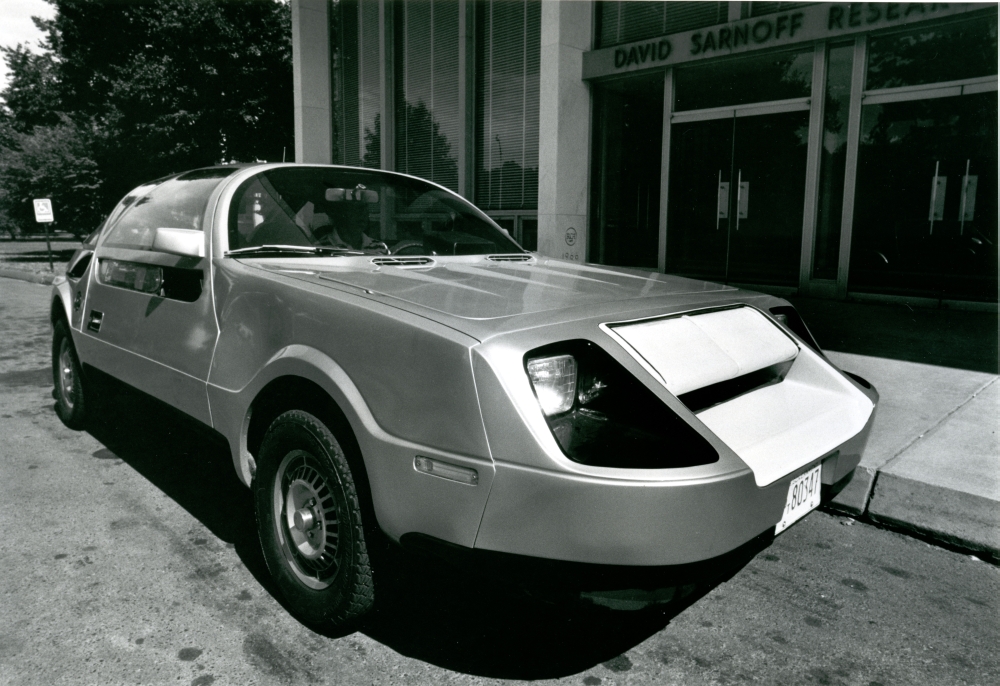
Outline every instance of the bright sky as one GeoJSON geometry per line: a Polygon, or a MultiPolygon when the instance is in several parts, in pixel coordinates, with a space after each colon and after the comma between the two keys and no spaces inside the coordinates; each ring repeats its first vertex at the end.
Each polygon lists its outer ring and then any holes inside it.
{"type": "MultiPolygon", "coordinates": [[[[31,16],[39,16],[45,18],[53,18],[56,9],[42,0],[0,0],[0,45],[9,47],[13,47],[19,43],[28,44],[33,51],[39,52],[38,43],[42,38],[42,34],[36,28],[31,20],[31,16]]],[[[6,63],[0,58],[0,91],[7,86],[7,70],[6,63]]]]}

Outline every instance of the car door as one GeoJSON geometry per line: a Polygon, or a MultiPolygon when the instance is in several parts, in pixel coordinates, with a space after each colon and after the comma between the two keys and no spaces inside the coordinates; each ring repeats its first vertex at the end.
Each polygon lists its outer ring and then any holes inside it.
{"type": "Polygon", "coordinates": [[[208,242],[204,232],[209,201],[218,185],[233,169],[212,169],[191,172],[158,183],[114,217],[98,244],[81,327],[81,358],[95,367],[203,421],[211,423],[205,385],[218,332],[210,291],[208,242]]]}

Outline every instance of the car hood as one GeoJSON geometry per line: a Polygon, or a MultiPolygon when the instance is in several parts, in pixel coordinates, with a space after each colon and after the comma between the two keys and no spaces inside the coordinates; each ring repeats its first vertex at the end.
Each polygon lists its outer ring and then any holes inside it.
{"type": "Polygon", "coordinates": [[[493,262],[485,259],[448,261],[442,260],[421,268],[375,265],[366,261],[362,267],[353,259],[331,265],[331,260],[305,258],[293,260],[254,260],[254,265],[275,273],[325,286],[353,291],[455,326],[460,329],[511,328],[512,319],[535,319],[539,313],[551,321],[555,311],[577,311],[577,317],[611,303],[621,303],[623,310],[644,309],[663,299],[713,294],[730,295],[738,289],[714,283],[652,272],[543,259],[526,262],[493,262]]]}

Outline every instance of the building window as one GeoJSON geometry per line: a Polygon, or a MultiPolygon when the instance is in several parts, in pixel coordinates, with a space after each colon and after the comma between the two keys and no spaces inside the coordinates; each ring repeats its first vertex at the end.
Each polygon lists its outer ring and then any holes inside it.
{"type": "Polygon", "coordinates": [[[396,3],[395,44],[395,170],[428,179],[454,190],[458,191],[458,141],[462,133],[462,123],[459,119],[459,5],[452,0],[396,3]]]}
{"type": "Polygon", "coordinates": [[[539,83],[541,6],[539,2],[511,0],[485,0],[476,4],[476,43],[475,88],[476,110],[475,151],[475,203],[485,210],[537,209],[539,130],[539,83]]]}
{"type": "Polygon", "coordinates": [[[755,1],[749,3],[749,17],[756,17],[788,11],[815,4],[815,2],[785,2],[763,1],[755,1]]]}
{"type": "Polygon", "coordinates": [[[694,29],[727,22],[729,2],[689,2],[607,1],[597,3],[597,48],[601,48],[694,29]]]}
{"type": "Polygon", "coordinates": [[[338,113],[341,124],[338,128],[343,140],[342,160],[345,164],[377,168],[381,167],[381,118],[379,28],[379,0],[340,0],[340,45],[338,51],[342,81],[342,110],[338,113]]]}
{"type": "Polygon", "coordinates": [[[955,24],[929,26],[910,32],[870,38],[866,89],[877,89],[918,85],[986,76],[997,75],[997,18],[995,8],[991,14],[955,24]]]}
{"type": "Polygon", "coordinates": [[[594,121],[591,228],[588,260],[599,264],[656,269],[658,257],[660,184],[664,85],[663,77],[658,74],[599,85],[594,88],[594,121]]]}
{"type": "Polygon", "coordinates": [[[682,111],[808,97],[811,91],[813,50],[776,53],[755,56],[741,56],[737,59],[677,68],[675,72],[676,88],[675,111],[682,111]]]}

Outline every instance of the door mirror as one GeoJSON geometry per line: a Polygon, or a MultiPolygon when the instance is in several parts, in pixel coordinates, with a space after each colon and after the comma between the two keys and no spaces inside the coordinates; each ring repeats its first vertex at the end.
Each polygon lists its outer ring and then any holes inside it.
{"type": "Polygon", "coordinates": [[[199,230],[175,228],[156,228],[151,250],[190,257],[204,257],[205,253],[204,246],[205,237],[203,232],[199,230]]]}

